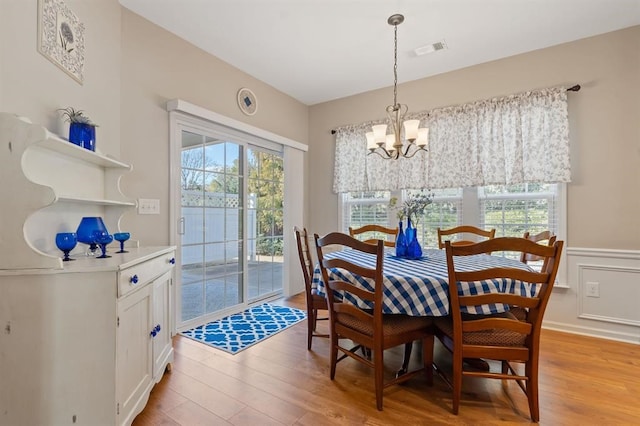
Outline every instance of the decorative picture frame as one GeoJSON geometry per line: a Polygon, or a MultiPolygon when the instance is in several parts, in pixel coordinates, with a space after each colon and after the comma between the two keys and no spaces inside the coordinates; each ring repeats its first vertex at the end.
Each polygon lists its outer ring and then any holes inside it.
{"type": "Polygon", "coordinates": [[[253,115],[257,112],[258,104],[257,98],[255,94],[251,90],[247,88],[242,88],[238,91],[237,98],[238,106],[243,113],[247,115],[253,115]]]}
{"type": "Polygon", "coordinates": [[[63,0],[38,0],[38,51],[49,60],[68,74],[79,83],[83,83],[83,76],[85,43],[84,36],[85,28],[78,18],[68,7],[63,0]]]}

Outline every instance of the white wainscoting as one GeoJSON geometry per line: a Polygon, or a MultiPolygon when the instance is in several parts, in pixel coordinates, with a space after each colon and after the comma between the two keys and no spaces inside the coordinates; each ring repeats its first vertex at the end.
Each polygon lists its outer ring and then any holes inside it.
{"type": "Polygon", "coordinates": [[[567,259],[566,270],[567,276],[566,287],[555,287],[548,306],[543,326],[545,328],[603,338],[640,344],[640,251],[581,248],[567,248],[565,252],[567,259]],[[589,289],[595,282],[598,296],[590,295],[589,289]]]}

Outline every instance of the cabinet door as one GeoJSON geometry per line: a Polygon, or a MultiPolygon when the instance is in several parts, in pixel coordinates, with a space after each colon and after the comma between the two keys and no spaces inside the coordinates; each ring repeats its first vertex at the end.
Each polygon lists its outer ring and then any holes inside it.
{"type": "Polygon", "coordinates": [[[168,363],[172,361],[173,356],[173,352],[171,336],[171,296],[173,277],[173,269],[166,272],[153,282],[153,330],[155,334],[152,333],[153,377],[156,382],[160,381],[168,363]]]}
{"type": "Polygon", "coordinates": [[[152,340],[151,336],[152,326],[152,286],[148,285],[143,288],[121,299],[118,303],[117,356],[117,381],[116,385],[117,393],[117,400],[118,424],[130,424],[134,416],[143,408],[152,384],[152,340]]]}

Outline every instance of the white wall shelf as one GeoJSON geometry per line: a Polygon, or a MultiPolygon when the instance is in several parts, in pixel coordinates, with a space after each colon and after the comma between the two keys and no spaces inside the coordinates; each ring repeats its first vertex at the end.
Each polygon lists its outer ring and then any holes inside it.
{"type": "Polygon", "coordinates": [[[132,169],[130,165],[111,157],[85,149],[62,139],[42,126],[33,123],[26,118],[7,113],[0,113],[0,182],[0,198],[11,209],[1,216],[0,227],[3,243],[0,247],[0,270],[23,269],[59,269],[63,267],[60,258],[48,253],[55,252],[55,234],[63,230],[74,232],[82,216],[102,216],[109,230],[117,233],[121,216],[126,210],[135,208],[136,202],[123,196],[119,186],[121,176],[132,169]]]}
{"type": "Polygon", "coordinates": [[[100,199],[95,199],[76,197],[71,197],[61,196],[57,198],[58,202],[95,205],[106,206],[134,207],[136,206],[136,202],[129,202],[100,199]]]}
{"type": "Polygon", "coordinates": [[[45,138],[37,143],[44,148],[61,153],[67,156],[76,158],[80,160],[108,168],[120,168],[126,170],[130,170],[131,166],[111,157],[89,150],[69,142],[55,135],[47,130],[45,138]]]}

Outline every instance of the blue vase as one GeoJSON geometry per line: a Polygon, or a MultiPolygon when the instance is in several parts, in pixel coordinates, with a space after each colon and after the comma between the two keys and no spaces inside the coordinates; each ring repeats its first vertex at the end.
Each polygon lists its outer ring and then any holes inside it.
{"type": "Polygon", "coordinates": [[[77,237],[77,241],[89,245],[88,255],[95,255],[98,245],[95,236],[96,231],[100,231],[108,234],[107,229],[101,217],[83,217],[76,232],[77,237]]]}
{"type": "Polygon", "coordinates": [[[422,249],[418,241],[417,236],[417,229],[412,227],[411,226],[411,222],[408,218],[407,231],[407,248],[406,257],[410,259],[420,259],[422,256],[422,249]],[[408,230],[411,229],[411,232],[408,230]]]}
{"type": "Polygon", "coordinates": [[[415,228],[412,227],[412,223],[409,217],[407,220],[407,225],[405,233],[406,242],[407,246],[409,245],[413,238],[415,232],[415,228]]]}
{"type": "Polygon", "coordinates": [[[402,222],[399,222],[399,231],[396,240],[396,256],[399,257],[405,257],[407,252],[407,241],[405,235],[403,231],[403,227],[402,222]]]}
{"type": "Polygon", "coordinates": [[[69,141],[88,150],[95,151],[95,144],[96,140],[95,131],[95,126],[91,124],[74,122],[70,124],[69,131],[69,141]]]}

